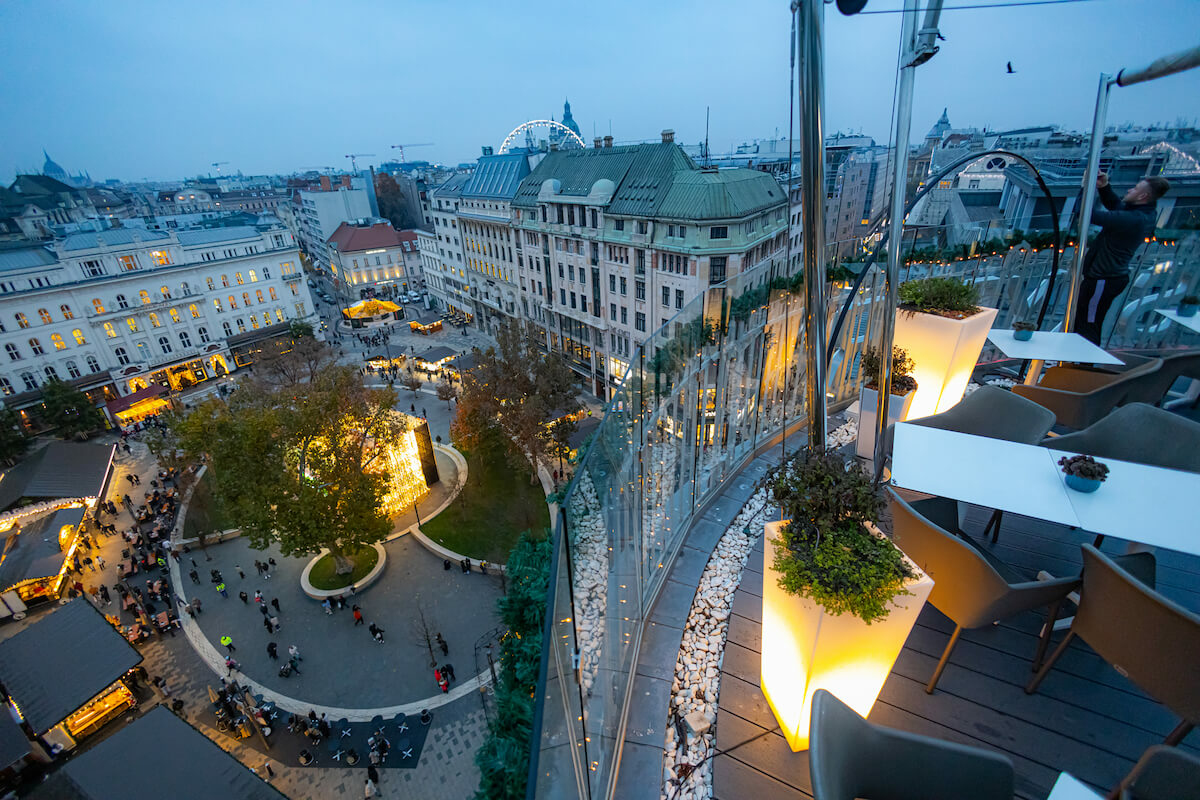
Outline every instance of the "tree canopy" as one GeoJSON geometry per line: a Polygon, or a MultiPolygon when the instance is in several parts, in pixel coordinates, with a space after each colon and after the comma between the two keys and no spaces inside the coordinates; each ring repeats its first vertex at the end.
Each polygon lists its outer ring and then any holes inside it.
{"type": "Polygon", "coordinates": [[[60,380],[51,380],[42,389],[44,410],[43,419],[47,424],[57,429],[60,436],[65,439],[77,438],[103,428],[105,423],[103,412],[93,405],[85,393],[60,380]]]}
{"type": "Polygon", "coordinates": [[[212,398],[170,424],[178,446],[191,456],[208,455],[214,490],[256,549],[278,542],[286,555],[312,554],[327,547],[339,562],[339,573],[353,566],[348,554],[385,538],[392,528],[384,505],[390,484],[386,453],[406,430],[404,418],[392,410],[396,399],[393,390],[364,387],[355,368],[336,365],[320,353],[299,348],[277,356],[272,369],[260,368],[227,399],[212,398]]]}
{"type": "Polygon", "coordinates": [[[29,445],[29,441],[23,431],[19,417],[15,411],[7,408],[0,408],[0,463],[11,463],[25,453],[29,445]]]}
{"type": "Polygon", "coordinates": [[[520,468],[548,466],[549,450],[553,440],[549,423],[580,409],[578,378],[557,353],[543,353],[527,328],[513,321],[506,321],[497,331],[497,345],[484,352],[474,349],[477,367],[463,375],[456,418],[451,426],[454,439],[468,449],[483,438],[487,428],[497,426],[504,435],[511,463],[520,468]]]}
{"type": "Polygon", "coordinates": [[[380,173],[375,176],[376,197],[378,202],[380,215],[389,220],[395,229],[399,230],[417,227],[421,221],[415,216],[398,183],[390,174],[380,173]]]}

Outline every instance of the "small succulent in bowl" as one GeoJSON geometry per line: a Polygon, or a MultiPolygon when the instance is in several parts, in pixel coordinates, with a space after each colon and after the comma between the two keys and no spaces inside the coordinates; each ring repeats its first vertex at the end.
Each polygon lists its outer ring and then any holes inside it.
{"type": "Polygon", "coordinates": [[[1105,464],[1098,462],[1090,455],[1063,456],[1058,462],[1066,477],[1066,483],[1068,487],[1082,492],[1095,492],[1106,479],[1110,470],[1105,464]]]}
{"type": "Polygon", "coordinates": [[[1195,295],[1187,295],[1181,299],[1178,305],[1177,310],[1178,315],[1182,317],[1188,317],[1195,316],[1200,305],[1200,298],[1195,295]]]}
{"type": "Polygon", "coordinates": [[[1013,338],[1018,341],[1029,341],[1037,328],[1036,324],[1024,321],[1018,321],[1013,323],[1012,327],[1013,331],[1013,338]]]}

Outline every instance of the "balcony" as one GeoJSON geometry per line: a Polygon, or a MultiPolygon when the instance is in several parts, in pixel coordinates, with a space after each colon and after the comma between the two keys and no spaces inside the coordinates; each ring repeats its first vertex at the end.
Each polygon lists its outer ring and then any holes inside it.
{"type": "MultiPolygon", "coordinates": [[[[755,494],[759,479],[779,465],[783,432],[792,453],[805,439],[805,355],[793,338],[804,314],[802,290],[761,288],[769,261],[706,291],[642,344],[574,476],[554,540],[547,667],[539,686],[533,796],[651,798],[701,794],[663,779],[664,754],[681,719],[671,701],[685,687],[712,694],[702,708],[715,715],[715,732],[702,739],[696,780],[710,780],[713,797],[811,797],[807,756],[792,752],[760,687],[763,628],[763,543],[751,540],[744,569],[735,566],[731,606],[716,631],[720,656],[711,660],[682,641],[699,585],[721,538],[746,524],[733,521],[755,494]],[[712,681],[687,681],[683,657],[717,670],[712,681]],[[598,571],[608,580],[570,583],[598,571]]],[[[1163,740],[1180,719],[1076,638],[1035,694],[1024,693],[1044,614],[1030,611],[962,632],[933,695],[924,690],[956,625],[937,606],[925,604],[868,717],[874,723],[998,752],[1013,761],[1018,797],[1045,798],[1062,770],[1103,792],[1114,786],[1148,747],[1163,740]]],[[[1161,314],[1200,284],[1200,234],[1191,231],[1178,240],[1149,242],[1133,256],[1131,290],[1112,308],[1102,344],[1109,353],[1157,356],[1200,351],[1200,333],[1161,314]]],[[[1036,318],[1046,295],[1052,250],[1014,247],[965,258],[947,248],[946,257],[918,253],[901,267],[901,281],[938,274],[957,278],[979,289],[979,305],[997,309],[993,331],[1036,318]]],[[[1079,573],[1082,545],[1097,531],[1006,512],[997,543],[984,534],[992,510],[965,500],[963,530],[975,545],[1029,581],[1042,569],[1058,576],[1079,573]]],[[[873,268],[858,286],[832,285],[826,317],[832,323],[845,308],[846,317],[829,346],[829,429],[839,432],[864,380],[858,365],[865,344],[877,340],[884,304],[882,276],[873,268]]],[[[1157,592],[1193,612],[1200,610],[1200,553],[1157,546],[1157,592]]],[[[1025,365],[987,343],[974,363],[974,381],[1020,382],[1025,365]]],[[[1066,247],[1041,330],[1050,331],[1063,320],[1071,247],[1066,247]]],[[[1101,550],[1114,556],[1162,528],[1148,521],[1124,535],[1109,530],[1101,550]]],[[[1200,421],[1189,395],[1177,398],[1182,416],[1200,421]]],[[[1200,753],[1200,735],[1192,734],[1180,746],[1190,754],[1200,753]]],[[[1200,492],[1200,475],[1177,473],[1195,485],[1200,492]]],[[[1188,389],[1181,377],[1168,398],[1188,389]]],[[[933,231],[945,241],[963,231],[933,231]]],[[[700,618],[716,612],[697,606],[700,618]]],[[[1014,486],[1030,477],[1013,474],[1014,486]]]]}

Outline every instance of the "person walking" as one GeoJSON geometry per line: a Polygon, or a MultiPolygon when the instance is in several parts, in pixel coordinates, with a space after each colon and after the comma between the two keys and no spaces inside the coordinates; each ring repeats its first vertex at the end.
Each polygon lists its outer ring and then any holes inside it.
{"type": "Polygon", "coordinates": [[[268,633],[269,634],[273,634],[274,630],[268,618],[264,617],[263,620],[263,624],[268,633]]]}
{"type": "Polygon", "coordinates": [[[245,591],[239,591],[239,598],[244,604],[248,605],[248,601],[249,597],[245,591]]]}
{"type": "Polygon", "coordinates": [[[102,571],[106,566],[106,562],[102,555],[97,554],[95,557],[95,562],[102,571]]]}
{"type": "Polygon", "coordinates": [[[270,602],[272,607],[274,608],[276,612],[281,612],[280,604],[278,598],[273,598],[270,602]]]}
{"type": "Polygon", "coordinates": [[[189,571],[189,576],[193,583],[200,584],[200,581],[197,570],[193,568],[189,571]]]}
{"type": "Polygon", "coordinates": [[[202,613],[202,604],[200,598],[195,598],[192,602],[192,606],[195,613],[198,614],[202,613]]]}
{"type": "Polygon", "coordinates": [[[332,603],[328,597],[323,601],[322,605],[327,615],[333,615],[332,603]]]}
{"type": "Polygon", "coordinates": [[[437,677],[438,677],[438,684],[443,694],[449,693],[449,682],[445,675],[439,673],[437,677]]]}
{"type": "Polygon", "coordinates": [[[453,681],[456,680],[454,670],[452,664],[447,663],[442,666],[443,674],[447,676],[449,680],[453,681]]]}
{"type": "MultiPolygon", "coordinates": [[[[1094,243],[1085,254],[1082,277],[1074,317],[1074,331],[1100,346],[1105,318],[1111,306],[1129,284],[1129,264],[1137,248],[1153,235],[1157,218],[1157,202],[1170,188],[1169,181],[1160,177],[1143,178],[1120,199],[1111,187],[1106,173],[1098,173],[1096,186],[1103,209],[1097,208],[1092,211],[1090,223],[1101,226],[1101,230],[1094,243]]],[[[1085,236],[1087,226],[1081,225],[1085,236]]]]}
{"type": "Polygon", "coordinates": [[[437,632],[435,639],[438,645],[442,651],[444,656],[448,655],[448,645],[440,632],[437,632]]]}
{"type": "Polygon", "coordinates": [[[216,590],[220,593],[223,598],[228,598],[228,593],[224,582],[219,582],[216,586],[216,590]]]}
{"type": "Polygon", "coordinates": [[[254,597],[255,601],[261,606],[265,603],[265,600],[261,590],[255,590],[254,597]]]}
{"type": "Polygon", "coordinates": [[[297,661],[302,660],[299,648],[294,644],[289,646],[289,656],[297,661]]]}
{"type": "Polygon", "coordinates": [[[377,768],[370,763],[367,768],[367,777],[370,782],[378,787],[380,777],[377,768]]]}
{"type": "Polygon", "coordinates": [[[301,674],[299,667],[300,656],[294,654],[289,660],[289,664],[292,670],[297,674],[301,674]]]}
{"type": "Polygon", "coordinates": [[[355,621],[354,626],[362,625],[365,622],[359,606],[355,605],[352,607],[353,612],[353,616],[355,621]]]}
{"type": "Polygon", "coordinates": [[[281,627],[278,616],[272,615],[269,618],[270,625],[273,630],[272,632],[277,632],[281,627]]]}
{"type": "Polygon", "coordinates": [[[239,578],[245,580],[245,574],[240,565],[235,565],[234,570],[239,574],[239,578]]]}
{"type": "Polygon", "coordinates": [[[228,652],[231,654],[235,652],[237,648],[233,645],[232,638],[228,635],[223,635],[220,639],[220,643],[227,648],[228,652]]]}
{"type": "Polygon", "coordinates": [[[373,623],[369,627],[369,631],[377,643],[382,644],[384,643],[383,633],[386,631],[373,623]]]}
{"type": "Polygon", "coordinates": [[[105,606],[111,605],[111,597],[108,589],[106,585],[101,585],[99,588],[99,593],[102,600],[105,606]]]}
{"type": "Polygon", "coordinates": [[[378,796],[378,790],[374,783],[368,777],[364,783],[364,798],[372,798],[378,796]]]}
{"type": "Polygon", "coordinates": [[[276,642],[272,641],[268,642],[266,647],[267,651],[268,657],[273,660],[278,660],[277,646],[276,642]]]}

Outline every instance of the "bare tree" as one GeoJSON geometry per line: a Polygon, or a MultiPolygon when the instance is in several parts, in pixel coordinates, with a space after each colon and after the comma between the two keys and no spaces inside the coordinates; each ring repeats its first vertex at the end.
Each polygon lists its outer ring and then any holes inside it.
{"type": "Polygon", "coordinates": [[[401,385],[405,388],[411,391],[414,398],[423,385],[423,380],[414,373],[410,372],[400,379],[401,385]]]}
{"type": "Polygon", "coordinates": [[[410,632],[413,638],[413,642],[419,646],[425,646],[430,656],[430,667],[434,669],[437,665],[437,660],[434,651],[437,633],[435,623],[429,616],[424,602],[417,596],[414,606],[415,614],[410,621],[410,632]]]}
{"type": "Polygon", "coordinates": [[[439,399],[445,401],[449,410],[451,401],[456,395],[456,391],[453,385],[447,377],[443,376],[436,387],[436,394],[439,399]]]}

